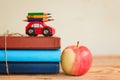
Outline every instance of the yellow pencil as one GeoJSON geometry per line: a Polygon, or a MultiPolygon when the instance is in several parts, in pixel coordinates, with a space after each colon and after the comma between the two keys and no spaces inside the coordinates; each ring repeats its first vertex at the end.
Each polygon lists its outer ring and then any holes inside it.
{"type": "Polygon", "coordinates": [[[37,15],[29,16],[28,14],[27,18],[51,18],[51,16],[45,15],[37,15]]]}

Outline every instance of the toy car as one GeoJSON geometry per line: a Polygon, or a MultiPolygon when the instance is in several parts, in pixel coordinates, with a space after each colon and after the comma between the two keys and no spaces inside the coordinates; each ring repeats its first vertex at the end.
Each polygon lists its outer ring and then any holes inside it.
{"type": "Polygon", "coordinates": [[[43,22],[30,22],[26,27],[26,34],[28,34],[30,36],[38,36],[36,35],[41,34],[45,36],[51,36],[55,34],[55,29],[49,26],[48,26],[43,22]]]}

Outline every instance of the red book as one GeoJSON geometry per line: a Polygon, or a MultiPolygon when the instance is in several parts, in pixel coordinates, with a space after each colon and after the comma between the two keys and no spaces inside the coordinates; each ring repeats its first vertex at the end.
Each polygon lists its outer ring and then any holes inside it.
{"type": "Polygon", "coordinates": [[[60,42],[60,38],[58,37],[46,37],[40,36],[36,37],[22,36],[7,36],[6,38],[6,42],[5,40],[5,36],[0,36],[0,49],[5,49],[5,41],[6,43],[6,48],[9,49],[59,49],[61,47],[60,42]]]}

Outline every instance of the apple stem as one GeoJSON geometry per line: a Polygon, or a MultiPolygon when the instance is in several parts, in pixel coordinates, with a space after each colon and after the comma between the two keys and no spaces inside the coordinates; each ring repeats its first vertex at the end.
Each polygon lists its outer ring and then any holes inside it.
{"type": "Polygon", "coordinates": [[[79,48],[79,41],[77,41],[77,48],[79,48]]]}

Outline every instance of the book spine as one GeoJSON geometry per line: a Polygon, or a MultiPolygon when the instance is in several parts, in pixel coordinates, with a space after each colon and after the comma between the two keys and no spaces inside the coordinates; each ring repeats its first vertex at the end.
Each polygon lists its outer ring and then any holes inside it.
{"type": "MultiPolygon", "coordinates": [[[[26,37],[14,36],[8,36],[7,39],[6,44],[7,42],[7,44],[6,48],[9,49],[14,49],[12,50],[17,49],[39,49],[37,50],[42,49],[59,49],[61,47],[60,42],[60,38],[58,37],[36,37],[32,38],[34,37],[30,37],[24,36],[26,37]]],[[[5,40],[4,42],[5,37],[4,36],[0,36],[0,47],[1,51],[3,49],[5,49],[5,44],[4,46],[5,40]]]]}
{"type": "MultiPolygon", "coordinates": [[[[24,74],[25,73],[30,74],[28,73],[32,74],[31,73],[33,74],[44,73],[59,73],[59,63],[58,62],[56,63],[42,63],[44,62],[40,63],[27,63],[29,62],[21,63],[15,63],[9,62],[8,64],[9,74],[17,74],[15,73],[20,74],[24,74]]],[[[6,67],[5,63],[1,62],[3,63],[0,63],[0,74],[6,74],[6,67]]]]}
{"type": "MultiPolygon", "coordinates": [[[[60,49],[56,49],[58,50],[9,50],[5,51],[7,52],[7,61],[10,62],[60,62],[60,49]]],[[[0,50],[0,62],[4,62],[5,60],[4,50],[0,50]]]]}

